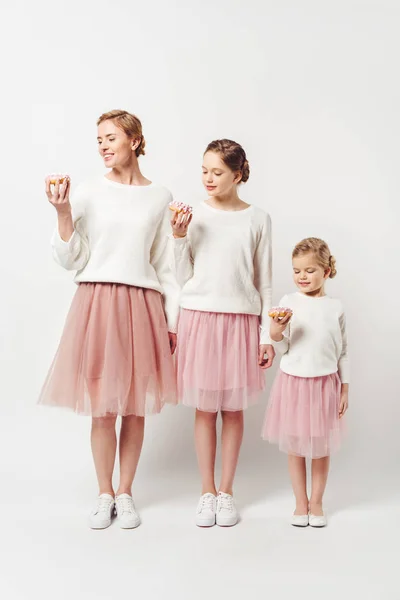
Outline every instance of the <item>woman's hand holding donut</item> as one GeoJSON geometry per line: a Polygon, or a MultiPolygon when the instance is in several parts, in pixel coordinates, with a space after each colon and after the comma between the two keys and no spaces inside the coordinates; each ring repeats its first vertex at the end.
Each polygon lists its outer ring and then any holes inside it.
{"type": "Polygon", "coordinates": [[[70,181],[70,177],[63,175],[52,175],[47,177],[46,178],[46,193],[48,200],[56,209],[58,215],[67,215],[71,214],[71,207],[69,199],[70,181]]]}
{"type": "Polygon", "coordinates": [[[46,185],[46,193],[48,200],[56,209],[58,217],[58,231],[60,236],[63,241],[69,241],[74,232],[74,227],[71,206],[69,199],[70,181],[70,177],[63,175],[53,175],[46,177],[45,181],[46,185]]]}

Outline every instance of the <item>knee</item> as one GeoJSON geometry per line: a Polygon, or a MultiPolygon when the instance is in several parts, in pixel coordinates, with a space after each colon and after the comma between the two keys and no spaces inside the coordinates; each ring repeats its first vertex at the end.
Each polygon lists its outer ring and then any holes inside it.
{"type": "Polygon", "coordinates": [[[122,416],[122,426],[144,426],[144,424],[145,418],[141,416],[132,415],[122,416]]]}
{"type": "Polygon", "coordinates": [[[243,419],[243,411],[239,410],[241,411],[222,411],[221,413],[223,422],[225,422],[240,423],[243,419]]]}
{"type": "Polygon", "coordinates": [[[202,411],[198,409],[196,411],[196,420],[202,420],[203,422],[214,423],[216,422],[218,416],[218,412],[212,412],[202,411]]]}
{"type": "Polygon", "coordinates": [[[97,429],[95,430],[102,429],[102,430],[109,429],[114,429],[115,427],[116,419],[117,417],[113,415],[109,415],[111,416],[99,417],[93,417],[92,422],[92,429],[97,429]]]}

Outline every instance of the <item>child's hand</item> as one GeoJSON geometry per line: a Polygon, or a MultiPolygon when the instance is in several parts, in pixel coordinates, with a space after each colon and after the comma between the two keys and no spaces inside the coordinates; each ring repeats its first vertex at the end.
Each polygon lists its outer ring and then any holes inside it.
{"type": "Polygon", "coordinates": [[[348,391],[346,388],[341,390],[340,402],[339,409],[339,418],[342,418],[348,409],[348,391]]]}
{"type": "Polygon", "coordinates": [[[277,317],[271,318],[270,329],[270,336],[272,340],[277,342],[282,340],[283,336],[283,333],[287,327],[292,315],[288,313],[286,316],[281,318],[277,317]]]}
{"type": "Polygon", "coordinates": [[[173,202],[170,203],[170,208],[173,212],[173,215],[171,219],[171,225],[174,238],[184,238],[187,234],[188,227],[192,219],[192,208],[188,205],[180,203],[177,204],[173,202]]]}

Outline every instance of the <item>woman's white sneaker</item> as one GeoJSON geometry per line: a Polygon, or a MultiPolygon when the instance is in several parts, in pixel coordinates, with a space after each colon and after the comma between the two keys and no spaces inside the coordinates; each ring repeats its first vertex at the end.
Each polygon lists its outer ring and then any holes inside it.
{"type": "Polygon", "coordinates": [[[210,527],[215,525],[216,521],[217,498],[211,493],[207,493],[202,495],[200,499],[197,507],[196,518],[196,525],[200,527],[210,527]]]}
{"type": "Polygon", "coordinates": [[[116,511],[119,523],[122,529],[131,529],[135,528],[139,526],[141,522],[140,518],[136,510],[132,497],[128,494],[124,493],[117,496],[115,503],[116,511]]]}
{"type": "Polygon", "coordinates": [[[109,494],[105,493],[99,496],[97,502],[96,506],[92,512],[89,517],[89,526],[93,529],[103,529],[107,528],[111,525],[112,517],[114,513],[115,502],[113,497],[109,494]]]}
{"type": "Polygon", "coordinates": [[[219,492],[217,502],[216,524],[220,526],[227,527],[233,526],[237,524],[238,520],[238,514],[232,495],[223,492],[219,492]]]}

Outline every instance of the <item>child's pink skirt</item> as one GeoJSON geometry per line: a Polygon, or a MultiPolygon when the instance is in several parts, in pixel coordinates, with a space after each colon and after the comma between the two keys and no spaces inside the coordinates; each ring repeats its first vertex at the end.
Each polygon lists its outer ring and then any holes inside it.
{"type": "Polygon", "coordinates": [[[74,297],[58,350],[40,396],[39,403],[68,408],[80,414],[98,417],[109,415],[130,415],[143,416],[147,413],[159,413],[165,402],[177,403],[175,371],[170,349],[167,327],[161,294],[156,291],[119,284],[101,283],[81,283],[74,297]]]}
{"type": "Polygon", "coordinates": [[[258,363],[259,339],[259,317],[252,315],[203,312],[181,309],[178,330],[177,365],[178,397],[183,404],[208,412],[243,410],[258,400],[265,385],[264,374],[258,363]]]}
{"type": "Polygon", "coordinates": [[[328,456],[339,449],[343,432],[343,419],[339,419],[339,414],[341,383],[337,373],[313,378],[307,378],[292,376],[279,371],[272,387],[269,403],[266,413],[262,434],[263,438],[279,445],[280,450],[289,454],[311,458],[320,458],[328,456]]]}

